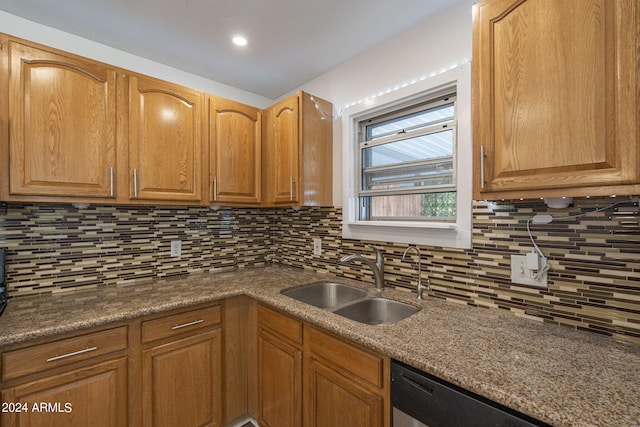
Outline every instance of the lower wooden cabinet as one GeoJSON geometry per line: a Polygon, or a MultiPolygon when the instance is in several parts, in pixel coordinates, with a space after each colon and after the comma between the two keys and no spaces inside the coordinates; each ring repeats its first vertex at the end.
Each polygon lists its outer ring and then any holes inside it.
{"type": "Polygon", "coordinates": [[[389,377],[390,361],[388,357],[383,356],[312,326],[305,325],[305,416],[305,427],[388,427],[390,423],[390,388],[389,377]]]}
{"type": "Polygon", "coordinates": [[[86,425],[111,427],[128,425],[130,412],[129,393],[129,325],[123,325],[95,331],[67,336],[25,347],[2,351],[2,409],[0,426],[73,426],[86,425]]]}
{"type": "Polygon", "coordinates": [[[389,374],[390,358],[378,354],[265,306],[258,305],[258,353],[257,357],[258,393],[258,421],[262,427],[390,427],[391,415],[389,374]]]}
{"type": "Polygon", "coordinates": [[[306,367],[307,377],[307,396],[305,400],[307,405],[307,427],[384,427],[383,400],[382,396],[359,385],[334,369],[327,363],[311,359],[306,367]]]}
{"type": "Polygon", "coordinates": [[[232,299],[228,312],[225,303],[206,304],[148,316],[117,324],[4,348],[1,353],[0,392],[3,406],[0,421],[2,427],[69,426],[127,427],[131,426],[160,427],[222,426],[224,422],[238,421],[250,414],[264,427],[391,427],[389,370],[390,359],[253,300],[249,303],[232,299]],[[234,320],[239,324],[224,342],[234,320]],[[225,414],[225,392],[229,394],[225,414]],[[249,336],[250,340],[237,339],[242,335],[249,336]],[[228,360],[233,355],[241,360],[228,360]],[[232,380],[246,384],[238,386],[232,380]],[[249,319],[241,320],[243,313],[249,319]]]}
{"type": "Polygon", "coordinates": [[[99,328],[39,341],[31,345],[13,346],[2,350],[0,392],[2,400],[1,427],[61,426],[124,427],[135,426],[172,427],[221,426],[223,418],[222,319],[222,304],[213,305],[182,309],[137,319],[107,328],[99,328]]]}
{"type": "Polygon", "coordinates": [[[171,427],[222,426],[222,405],[223,399],[221,305],[181,312],[142,322],[141,338],[144,345],[142,353],[142,424],[146,427],[171,427]]]}
{"type": "Polygon", "coordinates": [[[144,426],[164,427],[185,426],[221,426],[222,419],[221,341],[222,337],[221,330],[217,329],[167,343],[151,347],[143,351],[143,395],[142,401],[144,426]]]}
{"type": "Polygon", "coordinates": [[[11,405],[3,408],[1,426],[35,427],[68,426],[85,426],[108,427],[124,426],[128,425],[127,378],[127,357],[115,359],[93,364],[62,373],[26,382],[2,391],[2,405],[11,405]]]}
{"type": "Polygon", "coordinates": [[[258,419],[261,426],[268,427],[297,427],[302,425],[302,323],[262,306],[258,307],[258,398],[259,414],[258,419]]]}
{"type": "Polygon", "coordinates": [[[302,381],[302,351],[265,331],[261,331],[259,337],[258,351],[259,363],[259,401],[260,409],[259,420],[262,426],[277,427],[295,427],[301,425],[302,415],[301,411],[302,381]]]}

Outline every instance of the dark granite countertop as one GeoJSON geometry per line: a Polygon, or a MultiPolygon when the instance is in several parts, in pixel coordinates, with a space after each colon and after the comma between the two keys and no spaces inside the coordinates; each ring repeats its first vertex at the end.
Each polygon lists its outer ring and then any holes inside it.
{"type": "Polygon", "coordinates": [[[12,344],[172,309],[244,294],[394,358],[483,396],[555,426],[640,426],[640,346],[603,336],[431,298],[418,303],[414,294],[388,289],[384,296],[422,306],[421,312],[394,324],[373,326],[361,324],[281,295],[282,289],[320,280],[331,280],[366,288],[372,295],[376,292],[371,284],[290,268],[274,266],[213,274],[193,275],[144,283],[122,285],[11,300],[0,320],[0,347],[12,344]]]}

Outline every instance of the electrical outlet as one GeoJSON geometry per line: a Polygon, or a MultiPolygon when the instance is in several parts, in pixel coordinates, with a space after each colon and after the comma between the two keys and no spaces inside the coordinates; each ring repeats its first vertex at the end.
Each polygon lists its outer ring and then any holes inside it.
{"type": "Polygon", "coordinates": [[[181,241],[179,240],[174,240],[176,241],[171,241],[170,246],[170,256],[173,257],[180,257],[181,255],[181,241]]]}
{"type": "Polygon", "coordinates": [[[320,238],[314,238],[313,241],[313,254],[316,255],[322,255],[322,242],[320,238]]]}
{"type": "Polygon", "coordinates": [[[511,281],[517,284],[521,284],[543,288],[547,288],[547,272],[544,273],[541,278],[537,279],[534,277],[537,272],[537,269],[532,269],[531,256],[527,264],[527,255],[511,255],[511,281]]]}

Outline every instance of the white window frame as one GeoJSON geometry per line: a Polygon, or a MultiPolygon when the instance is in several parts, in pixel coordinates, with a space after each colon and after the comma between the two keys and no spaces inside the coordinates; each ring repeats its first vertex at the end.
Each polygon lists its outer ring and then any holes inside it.
{"type": "Polygon", "coordinates": [[[348,239],[369,240],[457,248],[471,248],[472,242],[472,147],[471,124],[471,64],[466,63],[391,92],[348,108],[342,113],[342,142],[343,216],[342,237],[348,239]],[[368,221],[359,219],[357,188],[359,170],[357,166],[358,124],[365,117],[386,112],[412,101],[433,94],[439,93],[446,88],[455,88],[457,99],[456,103],[457,145],[455,151],[457,194],[455,222],[421,221],[368,221]]]}

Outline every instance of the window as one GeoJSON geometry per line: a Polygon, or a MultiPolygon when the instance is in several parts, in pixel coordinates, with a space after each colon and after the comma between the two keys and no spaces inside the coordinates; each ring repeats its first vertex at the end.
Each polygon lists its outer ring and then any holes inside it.
{"type": "Polygon", "coordinates": [[[467,63],[377,97],[372,101],[359,103],[348,108],[342,114],[343,210],[343,238],[461,248],[471,248],[472,230],[471,83],[470,64],[467,63]]]}
{"type": "Polygon", "coordinates": [[[359,220],[425,220],[454,222],[456,213],[455,153],[456,146],[455,92],[440,96],[431,96],[426,100],[414,101],[391,112],[363,119],[358,124],[358,166],[359,172],[358,194],[360,210],[359,220]]]}

